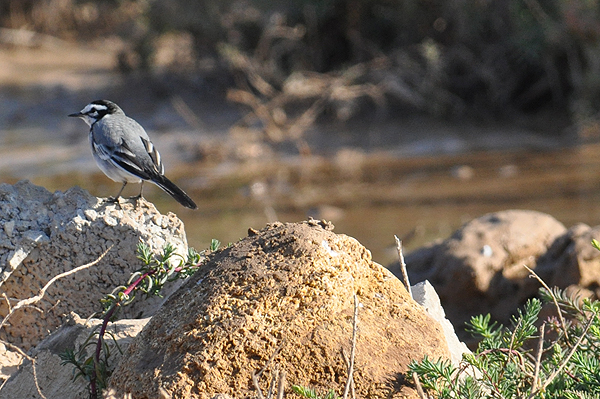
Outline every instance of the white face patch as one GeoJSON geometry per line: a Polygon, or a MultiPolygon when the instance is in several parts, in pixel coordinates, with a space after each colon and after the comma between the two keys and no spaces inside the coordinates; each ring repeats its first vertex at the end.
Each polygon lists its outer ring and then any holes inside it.
{"type": "Polygon", "coordinates": [[[80,111],[82,119],[90,126],[95,122],[99,114],[99,111],[104,111],[108,109],[105,105],[97,104],[90,103],[80,111]]]}
{"type": "Polygon", "coordinates": [[[93,115],[97,115],[99,111],[103,111],[107,110],[107,107],[103,105],[90,103],[85,107],[81,111],[82,114],[86,114],[90,113],[93,115]]]}

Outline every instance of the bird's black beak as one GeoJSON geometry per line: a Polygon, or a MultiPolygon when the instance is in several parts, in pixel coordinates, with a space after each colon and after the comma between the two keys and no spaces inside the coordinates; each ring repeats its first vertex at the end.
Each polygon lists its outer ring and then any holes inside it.
{"type": "Polygon", "coordinates": [[[69,114],[68,117],[80,117],[84,115],[80,112],[76,112],[78,113],[69,114]]]}

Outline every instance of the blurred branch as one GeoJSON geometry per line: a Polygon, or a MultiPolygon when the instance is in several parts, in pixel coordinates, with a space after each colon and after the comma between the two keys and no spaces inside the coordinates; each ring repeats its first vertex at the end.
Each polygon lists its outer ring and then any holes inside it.
{"type": "Polygon", "coordinates": [[[205,129],[205,125],[202,121],[197,115],[187,104],[180,95],[176,95],[171,98],[171,103],[174,108],[179,115],[183,118],[188,125],[197,130],[205,129]]]}

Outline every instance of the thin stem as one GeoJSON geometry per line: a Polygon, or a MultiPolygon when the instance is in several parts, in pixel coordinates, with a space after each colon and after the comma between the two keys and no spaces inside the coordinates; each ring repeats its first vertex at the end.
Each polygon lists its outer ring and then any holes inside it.
{"type": "MultiPolygon", "coordinates": [[[[102,325],[98,334],[98,338],[95,351],[94,364],[94,372],[90,377],[90,387],[92,399],[97,399],[99,394],[96,382],[97,382],[97,377],[98,369],[104,336],[109,322],[122,301],[118,301],[113,303],[104,316],[103,319],[102,325]]],[[[145,273],[138,278],[123,291],[123,296],[128,296],[146,277],[155,273],[155,269],[145,273]]]]}
{"type": "Polygon", "coordinates": [[[413,380],[415,385],[420,399],[427,399],[427,397],[425,394],[421,384],[419,380],[418,374],[415,372],[413,372],[412,375],[413,380]]]}
{"type": "Polygon", "coordinates": [[[283,399],[286,382],[286,374],[285,370],[281,370],[279,377],[278,386],[277,399],[283,399]]]}
{"type": "Polygon", "coordinates": [[[557,311],[561,326],[565,335],[566,340],[567,344],[569,341],[569,337],[566,324],[564,319],[557,299],[548,285],[530,268],[526,265],[522,265],[531,273],[531,276],[537,279],[548,292],[551,296],[554,304],[557,310],[557,311]]]}
{"type": "Polygon", "coordinates": [[[257,391],[257,395],[258,399],[264,399],[264,395],[263,395],[259,385],[258,378],[257,374],[253,372],[252,375],[252,380],[253,384],[257,391]]]}
{"type": "Polygon", "coordinates": [[[538,383],[540,366],[541,364],[541,359],[543,351],[543,347],[545,331],[545,321],[539,328],[539,337],[536,357],[534,373],[532,385],[532,391],[536,391],[538,383]]]}
{"type": "Polygon", "coordinates": [[[396,243],[397,252],[398,252],[399,261],[403,278],[406,288],[411,298],[413,298],[412,291],[407,271],[407,266],[404,259],[402,246],[402,242],[395,234],[394,236],[396,243]]]}
{"type": "Polygon", "coordinates": [[[594,313],[586,325],[578,340],[559,366],[538,389],[532,391],[528,398],[531,399],[535,397],[538,393],[545,390],[545,389],[564,368],[579,346],[580,346],[593,322],[597,315],[594,313]]]}

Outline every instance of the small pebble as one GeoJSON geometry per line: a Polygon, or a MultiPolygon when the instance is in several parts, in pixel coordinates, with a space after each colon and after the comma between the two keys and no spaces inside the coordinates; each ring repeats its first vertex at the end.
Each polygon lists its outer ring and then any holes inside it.
{"type": "Polygon", "coordinates": [[[12,220],[5,223],[4,226],[5,233],[10,237],[12,237],[14,233],[15,222],[16,221],[12,220]]]}
{"type": "Polygon", "coordinates": [[[117,224],[117,220],[114,218],[108,215],[105,215],[104,218],[105,223],[109,226],[116,226],[117,224]]]}

